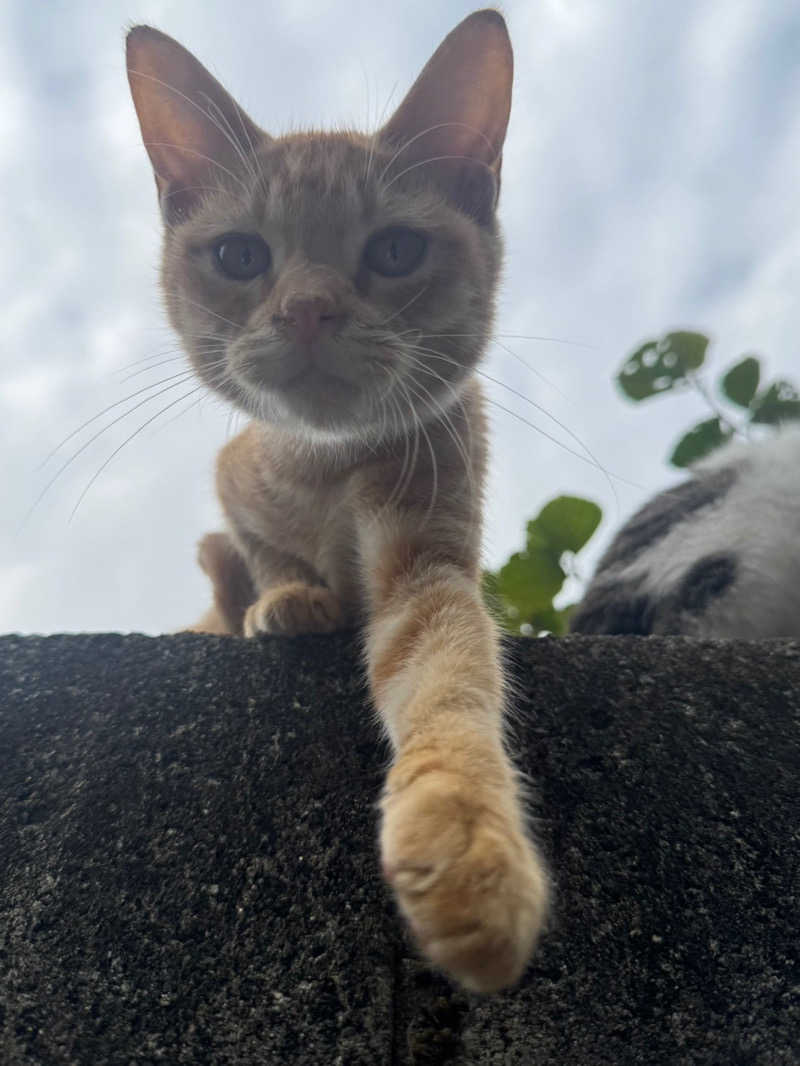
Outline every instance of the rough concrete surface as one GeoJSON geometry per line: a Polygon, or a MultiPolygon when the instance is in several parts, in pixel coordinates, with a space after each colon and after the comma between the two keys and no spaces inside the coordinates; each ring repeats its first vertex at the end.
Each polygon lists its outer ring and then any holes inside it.
{"type": "Polygon", "coordinates": [[[418,960],[377,874],[375,802],[388,757],[366,699],[354,637],[250,641],[185,634],[166,638],[102,635],[0,638],[0,1062],[4,1065],[126,1063],[517,1066],[662,1066],[800,1064],[800,645],[787,641],[753,644],[614,637],[512,642],[509,647],[516,687],[513,746],[536,790],[531,811],[557,886],[552,925],[520,988],[486,1000],[461,992],[418,960]]]}

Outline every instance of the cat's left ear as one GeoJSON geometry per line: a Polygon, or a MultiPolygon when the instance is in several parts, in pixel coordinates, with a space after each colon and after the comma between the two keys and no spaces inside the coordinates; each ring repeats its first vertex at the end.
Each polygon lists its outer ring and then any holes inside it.
{"type": "Polygon", "coordinates": [[[184,220],[208,191],[230,180],[241,181],[252,165],[250,158],[254,147],[268,137],[251,121],[222,86],[191,53],[172,38],[149,26],[139,25],[128,32],[126,49],[128,78],[145,145],[154,170],[163,217],[168,224],[184,220]]]}
{"type": "Polygon", "coordinates": [[[450,198],[480,222],[489,221],[497,200],[502,149],[510,112],[513,75],[513,54],[504,19],[498,12],[487,8],[469,15],[443,40],[386,126],[379,132],[380,140],[396,153],[387,177],[388,181],[403,171],[421,168],[432,174],[450,198]]]}

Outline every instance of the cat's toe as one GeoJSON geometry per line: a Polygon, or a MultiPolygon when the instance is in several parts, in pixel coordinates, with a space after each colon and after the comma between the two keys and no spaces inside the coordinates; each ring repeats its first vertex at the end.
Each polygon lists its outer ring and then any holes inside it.
{"type": "Polygon", "coordinates": [[[515,983],[523,973],[542,928],[547,910],[548,880],[541,860],[521,827],[515,799],[481,791],[480,784],[441,770],[421,775],[397,794],[388,789],[383,801],[382,856],[384,874],[418,942],[430,961],[476,992],[489,993],[515,983]]]}

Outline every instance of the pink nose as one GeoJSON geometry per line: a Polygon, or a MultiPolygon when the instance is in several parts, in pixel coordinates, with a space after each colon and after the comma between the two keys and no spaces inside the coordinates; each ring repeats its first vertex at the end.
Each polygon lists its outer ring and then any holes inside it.
{"type": "Polygon", "coordinates": [[[288,302],[283,315],[279,316],[281,322],[293,338],[300,343],[310,343],[319,337],[324,331],[331,332],[340,318],[332,301],[321,297],[298,298],[288,302]]]}

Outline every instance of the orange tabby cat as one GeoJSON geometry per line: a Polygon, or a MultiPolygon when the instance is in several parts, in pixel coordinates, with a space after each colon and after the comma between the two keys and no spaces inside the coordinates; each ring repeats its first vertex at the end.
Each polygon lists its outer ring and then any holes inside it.
{"type": "Polygon", "coordinates": [[[522,973],[544,921],[548,890],[543,865],[525,830],[518,783],[503,741],[504,689],[497,630],[483,603],[479,586],[481,511],[487,448],[482,396],[473,372],[488,342],[502,247],[495,215],[502,147],[510,108],[513,56],[503,18],[489,9],[469,16],[444,40],[388,123],[375,134],[309,132],[274,138],[260,130],[190,53],[155,29],[139,25],[128,36],[128,71],[143,138],[153,166],[165,228],[163,283],[169,314],[201,379],[254,418],[219,456],[217,483],[229,530],[203,539],[199,561],[214,582],[214,606],[195,629],[245,635],[326,632],[356,621],[364,626],[371,691],[395,753],[382,801],[382,870],[425,955],[470,988],[487,992],[515,982],[522,973]]]}

